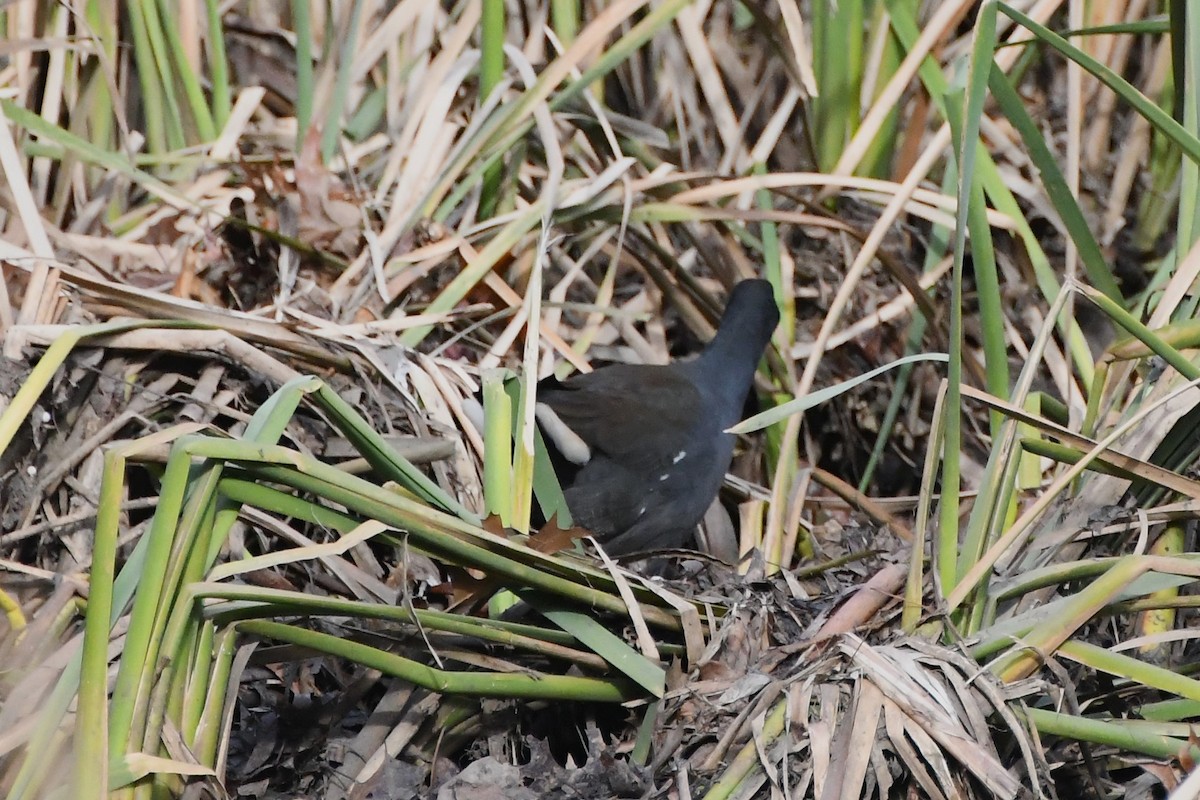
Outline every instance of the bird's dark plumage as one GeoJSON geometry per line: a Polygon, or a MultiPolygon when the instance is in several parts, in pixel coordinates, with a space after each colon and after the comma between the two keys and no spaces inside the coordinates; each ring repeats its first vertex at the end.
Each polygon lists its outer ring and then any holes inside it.
{"type": "Polygon", "coordinates": [[[696,359],[664,365],[614,365],[561,381],[545,380],[538,386],[539,420],[560,465],[567,465],[563,491],[574,522],[595,534],[610,554],[621,555],[644,550],[682,546],[717,494],[732,457],[735,436],[723,432],[739,420],[758,362],[780,318],[770,283],[763,280],[745,280],[735,287],[714,339],[696,359]]]}

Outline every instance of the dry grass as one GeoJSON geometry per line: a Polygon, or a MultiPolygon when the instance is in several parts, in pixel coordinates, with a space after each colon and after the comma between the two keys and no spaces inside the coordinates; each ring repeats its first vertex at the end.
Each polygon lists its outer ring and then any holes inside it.
{"type": "Polygon", "coordinates": [[[429,796],[483,779],[497,796],[929,797],[1093,796],[1175,786],[1192,764],[1200,685],[1191,677],[1197,444],[1193,238],[1195,131],[1153,111],[1170,105],[1171,40],[1144,2],[1027,4],[1026,14],[1058,30],[1135,22],[1149,27],[1070,39],[1112,73],[1062,59],[1051,36],[1002,12],[988,41],[989,3],[932,3],[914,20],[905,4],[557,3],[493,3],[89,3],[87,9],[30,0],[6,6],[0,257],[0,605],[0,789],[7,797],[171,793],[429,796]],[[753,274],[773,281],[784,319],[759,376],[759,406],[795,410],[743,441],[724,500],[703,529],[712,560],[673,555],[685,579],[660,585],[546,529],[525,546],[536,457],[522,448],[535,379],[616,360],[661,363],[707,339],[729,286],[753,274]],[[500,386],[499,368],[511,368],[525,391],[479,435],[463,401],[500,386]],[[910,362],[823,397],[820,391],[912,354],[950,358],[910,362]],[[502,620],[507,592],[545,616],[502,620]]]}

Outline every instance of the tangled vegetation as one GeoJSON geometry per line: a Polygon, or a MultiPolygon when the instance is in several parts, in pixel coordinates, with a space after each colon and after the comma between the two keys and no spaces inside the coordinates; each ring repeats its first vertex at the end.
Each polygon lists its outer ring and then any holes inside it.
{"type": "Polygon", "coordinates": [[[298,0],[22,2],[0,6],[5,48],[0,116],[0,270],[0,793],[11,800],[57,796],[586,797],[1195,797],[1200,684],[1195,677],[1200,368],[1197,364],[1197,137],[1195,15],[1187,2],[817,2],[298,0]],[[762,364],[731,475],[702,528],[700,549],[618,564],[562,519],[537,525],[560,491],[533,428],[537,380],[615,361],[659,363],[694,352],[710,336],[730,286],[751,275],[771,281],[783,320],[762,364]]]}

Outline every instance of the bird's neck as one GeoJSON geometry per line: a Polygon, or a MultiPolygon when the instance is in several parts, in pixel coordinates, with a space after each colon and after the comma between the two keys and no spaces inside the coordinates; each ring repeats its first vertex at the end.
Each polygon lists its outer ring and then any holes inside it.
{"type": "Polygon", "coordinates": [[[688,365],[697,383],[719,403],[723,416],[731,416],[731,424],[739,418],[759,360],[763,351],[764,344],[759,335],[740,326],[726,324],[721,327],[716,336],[699,356],[688,365]]]}

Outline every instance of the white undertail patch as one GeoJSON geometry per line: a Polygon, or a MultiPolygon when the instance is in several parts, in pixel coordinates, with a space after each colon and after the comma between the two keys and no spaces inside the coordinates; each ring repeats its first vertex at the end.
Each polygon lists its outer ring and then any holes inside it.
{"type": "Polygon", "coordinates": [[[549,405],[540,402],[535,405],[535,416],[541,427],[543,433],[553,444],[556,449],[570,462],[581,466],[587,464],[591,456],[590,448],[586,442],[565,423],[549,405]]]}

